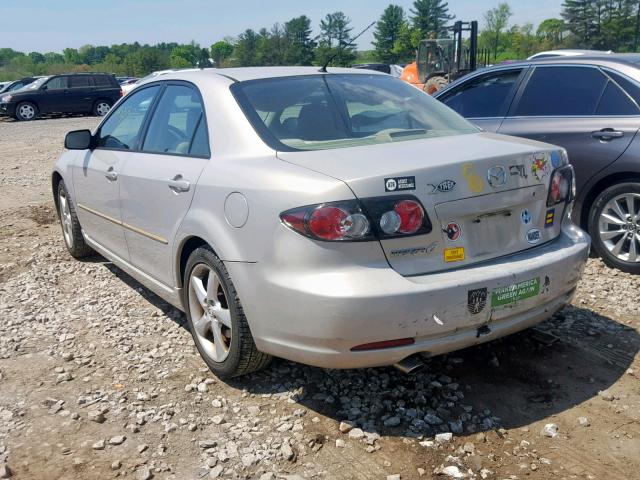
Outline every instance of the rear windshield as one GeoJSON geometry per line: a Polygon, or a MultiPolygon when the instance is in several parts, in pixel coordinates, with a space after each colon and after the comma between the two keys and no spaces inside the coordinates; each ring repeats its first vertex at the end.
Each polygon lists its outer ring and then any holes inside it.
{"type": "Polygon", "coordinates": [[[402,81],[386,75],[342,74],[327,74],[255,80],[237,83],[230,88],[253,126],[265,142],[277,150],[314,150],[347,147],[416,139],[477,133],[478,129],[447,107],[424,93],[402,81]]]}

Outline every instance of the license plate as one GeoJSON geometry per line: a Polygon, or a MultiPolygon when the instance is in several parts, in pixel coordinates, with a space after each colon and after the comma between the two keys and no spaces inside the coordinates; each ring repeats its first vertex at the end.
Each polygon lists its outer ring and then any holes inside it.
{"type": "Polygon", "coordinates": [[[504,287],[499,288],[492,291],[491,304],[492,307],[498,307],[508,305],[518,301],[533,297],[538,295],[540,291],[540,278],[533,278],[535,279],[528,280],[504,287]]]}

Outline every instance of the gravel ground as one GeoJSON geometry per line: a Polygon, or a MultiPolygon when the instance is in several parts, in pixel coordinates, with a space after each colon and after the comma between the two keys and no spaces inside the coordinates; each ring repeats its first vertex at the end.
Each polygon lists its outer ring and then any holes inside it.
{"type": "Polygon", "coordinates": [[[95,118],[60,118],[23,123],[0,121],[0,434],[0,478],[31,479],[98,479],[119,477],[141,479],[245,478],[250,479],[372,479],[455,478],[484,479],[637,479],[640,468],[640,364],[637,353],[640,347],[640,278],[609,269],[596,259],[590,260],[573,305],[540,326],[493,343],[429,360],[424,371],[407,377],[390,368],[343,371],[325,370],[277,360],[265,371],[231,382],[222,382],[210,374],[194,349],[182,315],[100,256],[78,263],[66,253],[51,201],[49,173],[67,130],[96,126],[95,118]]]}

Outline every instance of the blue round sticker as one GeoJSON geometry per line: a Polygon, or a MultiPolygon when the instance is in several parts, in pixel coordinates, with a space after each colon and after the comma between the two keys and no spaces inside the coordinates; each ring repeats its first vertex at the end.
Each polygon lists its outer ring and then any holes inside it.
{"type": "Polygon", "coordinates": [[[521,213],[521,217],[523,224],[527,225],[532,222],[532,217],[528,209],[524,209],[521,213]]]}
{"type": "Polygon", "coordinates": [[[560,153],[557,151],[552,151],[550,157],[551,155],[551,162],[553,167],[556,168],[560,166],[562,161],[560,153]]]}

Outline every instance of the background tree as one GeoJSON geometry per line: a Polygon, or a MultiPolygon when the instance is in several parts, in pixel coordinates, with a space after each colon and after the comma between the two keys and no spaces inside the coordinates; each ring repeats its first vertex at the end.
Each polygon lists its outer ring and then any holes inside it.
{"type": "Polygon", "coordinates": [[[312,38],[311,20],[307,16],[304,15],[294,18],[285,23],[284,30],[286,40],[285,63],[292,65],[311,65],[314,58],[314,50],[316,46],[316,42],[312,38]]]}
{"type": "Polygon", "coordinates": [[[451,20],[456,16],[449,14],[448,3],[442,0],[416,0],[413,4],[413,9],[411,9],[413,26],[421,32],[422,38],[444,38],[449,36],[449,32],[446,28],[451,20]]]}
{"type": "Polygon", "coordinates": [[[406,23],[404,11],[402,7],[395,5],[389,5],[384,11],[380,19],[376,25],[376,29],[373,34],[374,38],[373,44],[376,57],[380,62],[387,63],[396,63],[403,57],[395,49],[396,42],[399,40],[403,27],[406,23]]]}
{"type": "Polygon", "coordinates": [[[496,7],[491,9],[484,14],[485,28],[485,32],[490,39],[493,52],[494,62],[497,58],[500,38],[503,29],[507,26],[509,19],[512,15],[511,9],[507,3],[501,3],[496,7]]]}
{"type": "Polygon", "coordinates": [[[210,49],[212,58],[216,67],[220,68],[225,60],[227,60],[233,54],[234,48],[233,44],[225,40],[221,40],[211,45],[210,49]]]}
{"type": "Polygon", "coordinates": [[[239,66],[250,66],[256,64],[256,51],[258,43],[258,35],[253,29],[248,29],[239,35],[237,44],[236,45],[234,51],[239,66]]]}
{"type": "Polygon", "coordinates": [[[320,33],[316,58],[317,63],[323,65],[332,58],[330,63],[339,66],[346,66],[351,65],[357,56],[355,52],[356,47],[351,44],[352,40],[350,34],[352,30],[350,26],[351,21],[343,12],[339,11],[328,15],[320,22],[320,33]]]}
{"type": "Polygon", "coordinates": [[[563,44],[564,37],[567,31],[567,26],[563,19],[551,18],[541,22],[535,34],[542,43],[541,47],[548,50],[560,48],[563,44]]]}

